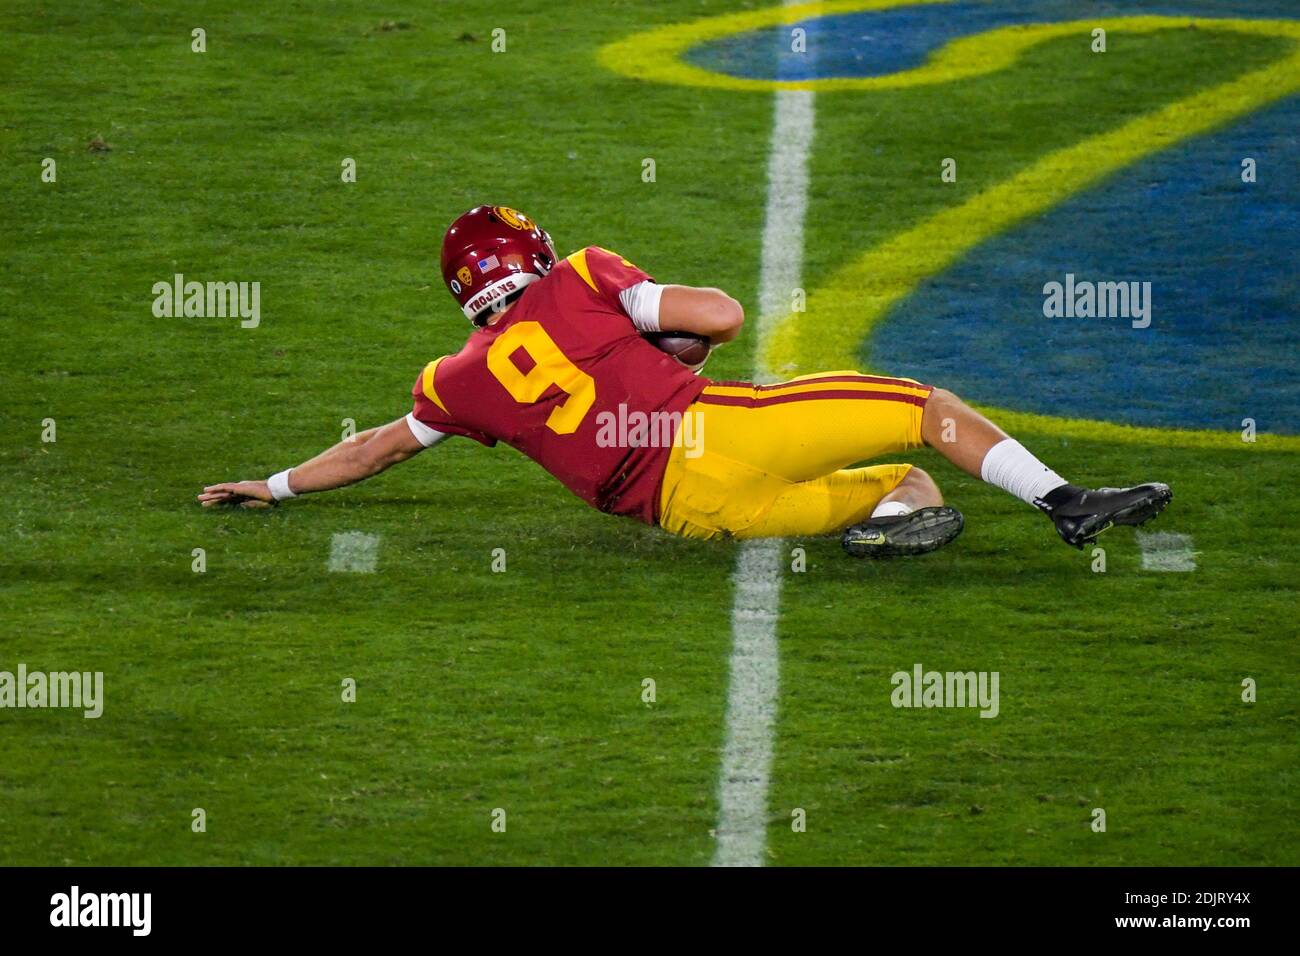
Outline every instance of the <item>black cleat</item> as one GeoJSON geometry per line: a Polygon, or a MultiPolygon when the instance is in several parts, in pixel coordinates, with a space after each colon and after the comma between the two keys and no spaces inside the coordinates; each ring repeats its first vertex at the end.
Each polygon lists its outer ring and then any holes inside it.
{"type": "Polygon", "coordinates": [[[961,533],[964,523],[962,514],[953,508],[944,506],[923,508],[906,515],[873,518],[844,530],[842,542],[845,551],[855,557],[878,558],[917,555],[933,551],[949,543],[961,533]]]}
{"type": "Polygon", "coordinates": [[[1052,519],[1058,533],[1065,542],[1079,549],[1114,525],[1140,525],[1158,515],[1172,501],[1172,493],[1168,485],[1161,483],[1147,483],[1125,489],[1103,488],[1094,490],[1067,486],[1048,495],[1048,500],[1038,499],[1034,504],[1052,519]],[[1060,501],[1050,501],[1062,491],[1068,492],[1060,501]]]}

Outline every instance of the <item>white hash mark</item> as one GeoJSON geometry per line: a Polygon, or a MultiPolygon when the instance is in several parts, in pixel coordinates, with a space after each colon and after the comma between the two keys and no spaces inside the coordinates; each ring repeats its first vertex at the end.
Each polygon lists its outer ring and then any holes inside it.
{"type": "Polygon", "coordinates": [[[1192,572],[1197,568],[1192,538],[1184,534],[1165,532],[1145,533],[1138,530],[1137,538],[1142,554],[1142,566],[1144,570],[1163,572],[1192,572]]]}
{"type": "Polygon", "coordinates": [[[376,569],[380,536],[359,532],[345,532],[332,535],[328,571],[335,573],[374,573],[376,569]]]}

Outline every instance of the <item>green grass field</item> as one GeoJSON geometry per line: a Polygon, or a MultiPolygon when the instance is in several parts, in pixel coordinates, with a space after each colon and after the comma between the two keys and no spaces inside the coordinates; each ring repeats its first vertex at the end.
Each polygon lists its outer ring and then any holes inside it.
{"type": "MultiPolygon", "coordinates": [[[[179,13],[81,0],[60,5],[17,2],[0,14],[5,279],[1,284],[0,669],[104,671],[106,701],[98,721],[64,710],[0,710],[0,864],[707,864],[713,853],[731,638],[733,546],[693,543],[593,512],[515,452],[456,441],[355,488],[265,511],[205,512],[192,499],[205,483],[271,474],[339,440],[347,418],[363,429],[406,413],[412,381],[427,360],[458,349],[468,330],[436,274],[437,245],[447,222],[476,202],[508,202],[539,219],[564,252],[593,243],[615,249],[663,281],[723,287],[755,314],[772,97],[640,82],[602,69],[595,51],[642,29],[756,5],[715,2],[436,5],[290,4],[273,15],[200,2],[179,13]],[[196,279],[261,281],[261,325],[245,330],[236,319],[154,318],[150,286],[179,272],[196,279]],[[329,573],[331,537],[352,530],[380,536],[376,574],[329,573]],[[192,28],[207,30],[207,53],[190,52],[192,28]],[[493,27],[507,29],[507,52],[491,52],[493,27]],[[57,160],[57,182],[41,182],[43,158],[57,160]],[[493,808],[508,811],[507,832],[491,831],[493,808]],[[357,182],[339,179],[345,157],[357,160],[357,182]],[[642,182],[642,158],[656,159],[656,182],[642,182]],[[643,679],[656,680],[657,701],[642,703],[643,679]],[[505,549],[507,572],[492,572],[493,549],[505,549]],[[206,832],[191,831],[193,809],[206,811],[206,832]]],[[[1194,574],[1144,573],[1132,531],[1107,535],[1107,573],[1056,541],[1043,517],[924,453],[915,456],[967,516],[967,533],[950,549],[910,563],[850,562],[833,539],[806,541],[808,571],[786,575],[780,620],[781,686],[767,839],[772,864],[1300,864],[1295,824],[1300,666],[1295,615],[1300,539],[1293,452],[1067,440],[1046,428],[1019,436],[1062,473],[1090,483],[1168,479],[1178,497],[1157,527],[1194,536],[1194,574]],[[920,661],[929,669],[1000,671],[1001,715],[893,709],[889,676],[920,661]],[[1090,829],[1092,807],[1106,808],[1107,833],[1090,829]],[[1245,677],[1258,681],[1258,702],[1240,700],[1245,677]],[[807,832],[791,832],[793,809],[807,810],[807,832]]],[[[1282,39],[1183,31],[1129,37],[1124,69],[1100,72],[1061,39],[1043,44],[1011,69],[958,85],[840,96],[817,114],[804,272],[825,276],[868,246],[1067,144],[1278,58],[1282,39]],[[953,193],[916,170],[956,148],[973,155],[953,193]]],[[[713,378],[746,378],[754,363],[754,324],[708,366],[713,378]]]]}

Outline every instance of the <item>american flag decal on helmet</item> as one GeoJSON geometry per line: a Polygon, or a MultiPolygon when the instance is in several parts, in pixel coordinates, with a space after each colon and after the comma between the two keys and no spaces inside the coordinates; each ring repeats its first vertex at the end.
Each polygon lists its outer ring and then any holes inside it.
{"type": "Polygon", "coordinates": [[[477,266],[481,273],[485,273],[491,270],[498,268],[500,264],[496,255],[491,255],[478,261],[477,266]]]}

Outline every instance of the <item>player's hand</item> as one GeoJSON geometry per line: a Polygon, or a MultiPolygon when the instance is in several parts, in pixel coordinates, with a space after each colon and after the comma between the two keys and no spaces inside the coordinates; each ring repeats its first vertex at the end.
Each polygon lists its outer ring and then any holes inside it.
{"type": "Polygon", "coordinates": [[[219,505],[226,505],[250,508],[266,508],[276,503],[265,480],[221,483],[205,487],[202,493],[196,497],[204,508],[219,505]]]}

